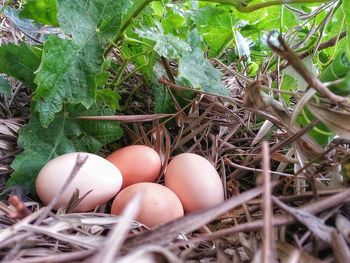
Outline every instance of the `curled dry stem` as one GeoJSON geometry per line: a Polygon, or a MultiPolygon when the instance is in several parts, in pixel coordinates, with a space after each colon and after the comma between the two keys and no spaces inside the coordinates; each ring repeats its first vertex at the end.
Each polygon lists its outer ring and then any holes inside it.
{"type": "Polygon", "coordinates": [[[290,48],[281,35],[278,36],[278,41],[281,46],[276,46],[272,41],[272,39],[274,32],[269,35],[268,40],[268,44],[271,49],[277,54],[286,59],[291,66],[302,76],[309,86],[313,88],[319,93],[326,98],[327,98],[332,102],[338,104],[349,104],[347,99],[345,97],[339,96],[330,91],[325,84],[324,84],[311,73],[301,61],[296,53],[290,48]]]}

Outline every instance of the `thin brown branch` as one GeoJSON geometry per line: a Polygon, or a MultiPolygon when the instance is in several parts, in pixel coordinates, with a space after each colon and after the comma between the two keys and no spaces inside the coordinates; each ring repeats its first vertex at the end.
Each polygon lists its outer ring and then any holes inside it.
{"type": "MultiPolygon", "coordinates": [[[[255,231],[261,230],[264,226],[263,220],[257,220],[247,223],[243,223],[235,226],[213,232],[212,234],[206,235],[186,241],[181,241],[176,243],[172,246],[176,247],[187,244],[192,244],[204,241],[205,240],[212,240],[220,238],[231,235],[237,233],[255,231]]],[[[339,193],[324,199],[319,200],[299,208],[304,211],[312,214],[316,214],[322,212],[335,206],[341,205],[346,203],[350,201],[350,188],[347,189],[339,193]]],[[[274,227],[287,225],[295,222],[294,216],[288,215],[278,215],[273,218],[272,223],[274,227]]]]}
{"type": "Polygon", "coordinates": [[[298,73],[302,76],[309,86],[313,88],[323,96],[327,98],[334,103],[340,104],[344,104],[349,103],[347,99],[341,96],[339,96],[330,91],[326,85],[325,85],[312,74],[301,61],[296,53],[290,48],[280,34],[278,40],[281,45],[282,46],[278,47],[271,42],[272,33],[268,39],[268,44],[271,49],[276,53],[287,60],[298,73]]]}
{"type": "MultiPolygon", "coordinates": [[[[333,46],[345,37],[346,37],[346,31],[344,31],[340,33],[339,36],[336,36],[320,44],[318,48],[317,47],[317,51],[321,51],[322,50],[333,46]]],[[[307,57],[312,54],[312,52],[311,50],[307,50],[297,55],[300,60],[301,60],[307,57]]],[[[280,66],[278,70],[282,70],[286,68],[291,64],[287,61],[287,62],[280,66]]],[[[274,79],[276,78],[276,72],[274,72],[271,74],[271,78],[274,79]]]]}
{"type": "Polygon", "coordinates": [[[220,204],[205,210],[204,211],[194,212],[176,220],[163,225],[143,234],[131,237],[126,241],[125,245],[130,249],[140,245],[146,244],[150,243],[158,245],[163,245],[168,243],[175,239],[180,233],[188,233],[197,229],[208,223],[227,211],[236,207],[244,203],[261,194],[263,190],[262,187],[257,187],[253,189],[245,192],[227,200],[220,204]]]}
{"type": "MultiPolygon", "coordinates": [[[[294,142],[299,139],[311,129],[316,126],[318,122],[314,121],[304,128],[301,129],[287,138],[282,141],[278,143],[273,145],[270,149],[270,154],[271,154],[284,147],[294,142]]],[[[262,159],[261,155],[258,155],[247,161],[246,162],[245,166],[251,167],[255,167],[262,159]]],[[[250,171],[243,169],[238,169],[232,173],[227,177],[232,178],[242,177],[250,171]]]]}
{"type": "Polygon", "coordinates": [[[274,233],[272,225],[272,214],[273,214],[271,198],[271,187],[270,174],[269,172],[271,168],[270,165],[270,152],[268,142],[263,141],[262,146],[262,168],[263,170],[262,175],[264,192],[263,193],[263,201],[262,205],[264,226],[263,231],[264,235],[262,252],[263,254],[263,263],[271,263],[276,262],[276,258],[274,242],[274,233]]]}
{"type": "Polygon", "coordinates": [[[26,217],[31,214],[31,212],[25,205],[19,197],[15,195],[11,196],[10,195],[9,202],[15,209],[15,211],[8,215],[11,219],[16,219],[14,220],[22,219],[26,217]]]}

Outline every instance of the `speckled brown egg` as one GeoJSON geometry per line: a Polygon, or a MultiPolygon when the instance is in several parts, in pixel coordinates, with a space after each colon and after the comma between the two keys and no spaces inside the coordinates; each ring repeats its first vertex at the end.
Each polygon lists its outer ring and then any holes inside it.
{"type": "Polygon", "coordinates": [[[137,193],[142,193],[142,198],[140,206],[140,210],[135,220],[149,227],[154,227],[171,221],[184,215],[183,207],[178,197],[169,189],[164,186],[159,184],[146,182],[147,183],[138,183],[127,187],[120,192],[113,201],[111,212],[112,214],[119,215],[128,203],[134,198],[137,193]]]}

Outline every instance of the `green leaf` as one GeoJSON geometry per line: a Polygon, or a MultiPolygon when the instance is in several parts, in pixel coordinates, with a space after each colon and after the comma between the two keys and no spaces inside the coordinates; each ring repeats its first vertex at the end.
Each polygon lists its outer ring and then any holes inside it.
{"type": "Polygon", "coordinates": [[[165,86],[160,84],[156,81],[155,81],[153,82],[152,83],[152,92],[154,96],[155,110],[154,108],[155,113],[173,113],[175,110],[175,108],[173,100],[168,90],[165,86]]]}
{"type": "Polygon", "coordinates": [[[105,89],[101,89],[97,90],[97,97],[99,101],[100,101],[106,105],[106,106],[115,110],[119,109],[120,107],[119,105],[120,95],[116,93],[116,92],[106,88],[105,89]]]}
{"type": "Polygon", "coordinates": [[[343,77],[349,72],[350,68],[350,60],[348,56],[347,57],[346,52],[340,52],[334,59],[323,71],[320,75],[319,78],[321,81],[326,82],[333,81],[343,77]]]}
{"type": "Polygon", "coordinates": [[[329,87],[330,90],[338,95],[345,96],[346,96],[350,95],[350,73],[348,73],[344,78],[343,80],[329,87]]]}
{"type": "Polygon", "coordinates": [[[179,61],[179,79],[183,78],[187,80],[191,84],[193,88],[204,90],[206,92],[227,96],[229,95],[229,92],[223,87],[221,83],[221,79],[222,75],[220,71],[214,68],[204,56],[204,53],[200,47],[200,37],[197,30],[193,30],[190,34],[189,38],[189,42],[192,48],[192,51],[183,54],[179,61]]]}
{"type": "Polygon", "coordinates": [[[199,34],[201,35],[208,46],[209,52],[208,57],[215,57],[222,53],[227,46],[232,42],[233,36],[233,25],[236,20],[236,16],[232,14],[234,8],[230,5],[206,4],[201,3],[199,7],[194,8],[191,12],[191,18],[197,26],[199,34]]]}
{"type": "Polygon", "coordinates": [[[169,34],[164,35],[163,30],[159,24],[158,27],[154,27],[147,29],[142,30],[138,29],[136,31],[139,35],[141,37],[155,41],[154,50],[161,56],[172,59],[176,59],[180,57],[183,53],[191,51],[191,46],[184,41],[173,35],[169,34]]]}
{"type": "Polygon", "coordinates": [[[63,103],[67,102],[76,104],[81,103],[87,108],[91,106],[95,101],[97,84],[96,80],[100,75],[103,52],[102,47],[119,29],[122,17],[131,5],[128,0],[116,1],[92,0],[57,0],[58,8],[58,17],[62,30],[68,35],[72,36],[72,41],[61,39],[55,36],[51,36],[45,44],[41,67],[37,74],[35,81],[38,85],[34,98],[38,103],[36,109],[40,114],[40,120],[43,126],[47,126],[53,121],[55,114],[61,111],[63,103]]]}
{"type": "Polygon", "coordinates": [[[41,23],[45,25],[51,25],[56,26],[58,25],[57,16],[56,0],[27,0],[22,11],[20,13],[20,17],[22,18],[26,18],[31,19],[37,22],[41,23]]]}
{"type": "Polygon", "coordinates": [[[184,15],[184,10],[177,5],[171,4],[170,4],[165,7],[164,12],[166,13],[162,16],[165,16],[161,19],[161,23],[165,34],[172,34],[172,35],[180,37],[182,39],[186,39],[187,36],[189,31],[189,26],[186,19],[184,15]]]}
{"type": "Polygon", "coordinates": [[[27,85],[33,89],[37,86],[34,83],[34,74],[35,70],[39,67],[40,61],[41,51],[34,47],[30,47],[23,43],[19,45],[10,44],[4,45],[0,47],[0,72],[8,75],[20,80],[27,85]]]}
{"type": "Polygon", "coordinates": [[[7,183],[7,187],[14,185],[20,185],[24,186],[34,194],[34,185],[36,177],[42,167],[50,160],[60,155],[70,152],[81,151],[95,153],[104,145],[120,138],[123,134],[119,125],[115,122],[101,121],[91,121],[75,119],[79,116],[100,115],[113,115],[115,111],[104,107],[100,103],[92,107],[88,110],[81,106],[67,106],[62,112],[58,114],[53,122],[46,128],[42,127],[40,123],[38,114],[34,111],[32,106],[31,118],[27,126],[21,129],[18,143],[20,147],[26,149],[16,157],[11,167],[16,171],[11,176],[7,183]]]}
{"type": "Polygon", "coordinates": [[[36,109],[40,114],[40,120],[43,126],[47,127],[54,118],[56,113],[61,111],[64,102],[74,103],[76,104],[81,103],[87,108],[94,104],[96,93],[96,79],[98,76],[100,68],[99,66],[102,62],[102,50],[97,45],[85,46],[80,47],[72,42],[61,39],[56,36],[50,36],[44,46],[43,56],[40,69],[35,79],[38,86],[33,99],[37,101],[36,109]]]}
{"type": "Polygon", "coordinates": [[[348,1],[343,1],[342,3],[342,7],[345,17],[347,25],[350,26],[350,2],[348,1]]]}
{"type": "Polygon", "coordinates": [[[120,26],[122,17],[126,14],[129,8],[133,8],[129,0],[111,1],[113,0],[57,0],[58,8],[58,20],[63,31],[68,35],[72,35],[73,42],[80,46],[92,44],[103,44],[105,43],[116,34],[120,26]]]}
{"type": "Polygon", "coordinates": [[[4,79],[4,78],[0,76],[0,94],[2,94],[8,97],[11,96],[11,86],[7,79],[4,79]]]}
{"type": "MultiPolygon", "coordinates": [[[[283,81],[282,81],[280,89],[284,91],[293,92],[299,91],[298,90],[298,82],[297,80],[293,78],[294,77],[285,73],[283,76],[283,81]]],[[[290,106],[290,100],[292,97],[292,95],[284,93],[280,94],[288,106],[289,104],[290,106]]],[[[274,81],[273,83],[273,87],[276,88],[277,88],[277,82],[274,81]]]]}
{"type": "Polygon", "coordinates": [[[155,109],[155,113],[171,113],[175,112],[175,107],[173,99],[169,91],[166,86],[159,84],[158,79],[166,77],[166,73],[164,69],[160,63],[156,63],[154,66],[154,70],[152,82],[152,92],[154,97],[155,109]]]}
{"type": "Polygon", "coordinates": [[[341,138],[344,139],[349,140],[350,138],[350,115],[347,111],[343,110],[332,109],[315,104],[309,102],[308,107],[308,108],[312,113],[314,115],[320,120],[333,132],[341,138]]]}
{"type": "Polygon", "coordinates": [[[347,43],[345,47],[345,52],[349,61],[350,61],[350,26],[350,2],[348,1],[343,1],[342,4],[342,9],[345,16],[346,22],[346,27],[347,35],[346,39],[347,43]]]}
{"type": "MultiPolygon", "coordinates": [[[[323,146],[327,145],[334,138],[334,134],[331,131],[325,124],[321,122],[320,124],[310,130],[309,130],[308,134],[318,143],[323,146]]],[[[304,127],[310,124],[313,119],[314,121],[315,117],[306,106],[302,111],[302,114],[299,115],[297,119],[298,124],[302,125],[304,127]]]]}

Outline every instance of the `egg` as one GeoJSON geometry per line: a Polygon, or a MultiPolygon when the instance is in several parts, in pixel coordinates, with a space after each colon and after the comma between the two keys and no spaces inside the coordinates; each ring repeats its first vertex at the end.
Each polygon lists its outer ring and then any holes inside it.
{"type": "Polygon", "coordinates": [[[97,205],[101,205],[114,197],[120,189],[122,184],[122,177],[120,172],[113,164],[101,157],[90,153],[80,153],[76,152],[72,153],[68,153],[57,157],[48,162],[40,171],[36,180],[36,193],[46,206],[60,190],[68,177],[69,177],[74,166],[79,153],[82,157],[89,156],[73,180],[66,189],[54,208],[57,209],[67,205],[72,195],[76,189],[79,189],[79,193],[80,197],[89,191],[92,190],[82,201],[76,208],[74,212],[84,212],[93,210],[97,205]]]}
{"type": "Polygon", "coordinates": [[[160,157],[156,151],[151,148],[147,146],[141,145],[132,145],[120,149],[114,152],[107,157],[107,160],[114,164],[121,171],[123,178],[123,182],[122,189],[130,185],[141,182],[155,182],[159,175],[161,168],[161,161],[160,157]]]}
{"type": "Polygon", "coordinates": [[[154,183],[144,182],[146,183],[138,183],[127,187],[120,192],[116,197],[113,202],[111,210],[111,214],[119,215],[122,211],[137,193],[142,193],[142,197],[139,212],[135,220],[149,227],[154,227],[171,221],[184,215],[183,207],[178,197],[169,189],[162,185],[154,183]]]}
{"type": "Polygon", "coordinates": [[[207,160],[199,155],[191,153],[184,153],[174,157],[169,164],[165,173],[164,185],[173,191],[180,199],[186,212],[191,212],[211,207],[224,201],[224,189],[220,177],[212,164],[207,160]]]}

